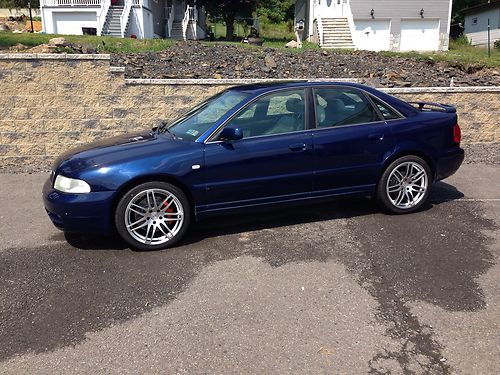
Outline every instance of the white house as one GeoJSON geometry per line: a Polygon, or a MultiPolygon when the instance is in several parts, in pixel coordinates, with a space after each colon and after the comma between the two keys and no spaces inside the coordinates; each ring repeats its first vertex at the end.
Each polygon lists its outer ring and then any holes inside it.
{"type": "Polygon", "coordinates": [[[203,8],[196,6],[195,2],[190,2],[183,0],[41,0],[40,5],[43,28],[46,33],[55,34],[67,34],[80,35],[84,34],[103,35],[110,35],[120,37],[128,37],[134,35],[138,38],[158,38],[193,39],[203,39],[205,35],[205,13],[203,8]]]}
{"type": "Polygon", "coordinates": [[[500,0],[493,0],[488,3],[471,7],[463,10],[465,16],[464,27],[464,32],[470,41],[472,45],[482,46],[486,47],[488,43],[488,20],[490,27],[490,43],[492,47],[495,41],[500,39],[500,0]]]}
{"type": "Polygon", "coordinates": [[[296,0],[295,18],[297,22],[302,19],[305,23],[305,33],[304,38],[317,43],[324,48],[352,48],[377,51],[381,50],[402,51],[435,51],[448,49],[452,4],[452,0],[300,0],[296,0]]]}

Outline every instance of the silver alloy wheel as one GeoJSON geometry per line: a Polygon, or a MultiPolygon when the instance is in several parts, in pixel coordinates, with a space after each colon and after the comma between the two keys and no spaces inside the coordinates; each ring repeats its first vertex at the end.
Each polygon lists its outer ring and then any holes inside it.
{"type": "Polygon", "coordinates": [[[161,189],[149,189],[140,192],[134,196],[127,206],[125,213],[125,225],[128,232],[133,238],[141,243],[148,245],[159,245],[167,242],[175,236],[181,229],[184,221],[184,213],[182,205],[180,201],[175,195],[168,191],[161,189]]]}
{"type": "Polygon", "coordinates": [[[413,207],[419,203],[424,197],[428,187],[428,178],[427,173],[424,167],[418,163],[412,161],[402,163],[395,167],[389,176],[386,186],[386,192],[387,196],[393,205],[400,209],[408,209],[413,207]]]}

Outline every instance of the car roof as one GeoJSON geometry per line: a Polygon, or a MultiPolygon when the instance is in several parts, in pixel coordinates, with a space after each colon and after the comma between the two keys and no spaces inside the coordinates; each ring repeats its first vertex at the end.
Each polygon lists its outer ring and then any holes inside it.
{"type": "Polygon", "coordinates": [[[270,91],[279,89],[294,88],[310,87],[319,86],[348,86],[363,89],[371,92],[373,89],[367,86],[351,82],[330,81],[325,80],[323,81],[310,81],[306,80],[286,81],[278,81],[272,81],[260,83],[255,83],[243,85],[235,86],[230,89],[232,90],[239,91],[254,94],[261,94],[270,91]]]}

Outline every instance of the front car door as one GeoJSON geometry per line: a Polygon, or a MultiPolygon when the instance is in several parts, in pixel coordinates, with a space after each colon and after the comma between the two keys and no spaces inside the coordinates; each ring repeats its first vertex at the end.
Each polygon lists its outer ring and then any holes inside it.
{"type": "Polygon", "coordinates": [[[348,192],[361,192],[370,191],[375,187],[381,172],[384,160],[391,154],[394,148],[394,138],[379,107],[375,106],[371,98],[362,91],[352,87],[339,87],[318,87],[313,90],[315,107],[316,129],[313,135],[314,151],[314,171],[313,194],[317,196],[348,192]]]}
{"type": "Polygon", "coordinates": [[[220,141],[217,135],[222,129],[209,139],[205,146],[206,209],[213,210],[277,201],[284,201],[309,196],[312,188],[312,132],[309,127],[306,89],[287,89],[264,95],[249,104],[235,115],[225,126],[239,128],[243,131],[243,139],[232,142],[220,141]]]}

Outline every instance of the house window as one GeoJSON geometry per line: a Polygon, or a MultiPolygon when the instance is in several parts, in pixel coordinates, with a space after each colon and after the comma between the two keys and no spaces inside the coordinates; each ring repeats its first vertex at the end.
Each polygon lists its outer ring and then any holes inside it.
{"type": "Polygon", "coordinates": [[[478,21],[478,20],[477,16],[476,18],[473,18],[472,21],[472,25],[477,25],[478,21]]]}

